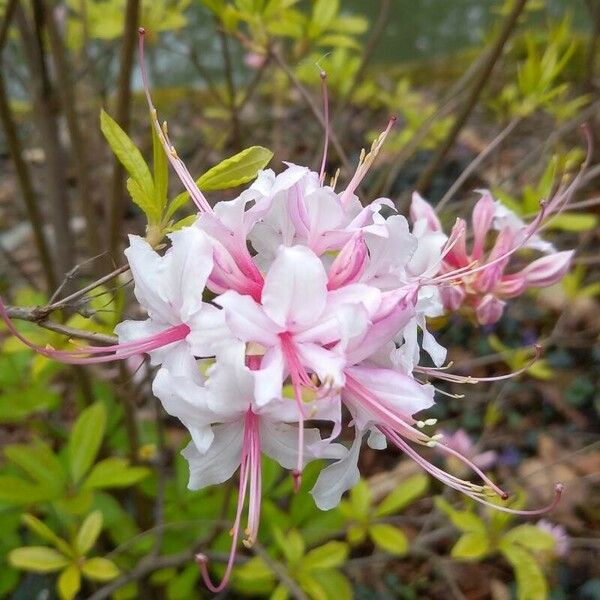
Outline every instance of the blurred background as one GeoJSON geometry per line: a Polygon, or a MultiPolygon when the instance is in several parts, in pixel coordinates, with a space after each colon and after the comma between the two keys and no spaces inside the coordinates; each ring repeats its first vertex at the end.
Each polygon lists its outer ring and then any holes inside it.
{"type": "MultiPolygon", "coordinates": [[[[164,209],[157,215],[128,193],[125,169],[112,153],[116,147],[136,165],[156,162],[138,62],[138,26],[146,28],[146,60],[154,102],[193,177],[246,148],[260,144],[274,152],[270,167],[279,172],[284,160],[317,168],[324,138],[320,70],[326,70],[333,132],[326,172],[347,182],[359,158],[395,114],[398,120],[360,194],[369,201],[385,195],[405,213],[413,189],[442,206],[444,223],[469,214],[482,187],[522,217],[535,215],[540,201],[579,170],[586,155],[583,125],[594,140],[589,164],[570,210],[555,219],[543,234],[560,249],[577,248],[574,267],[561,283],[517,299],[497,325],[479,329],[466,315],[452,314],[431,324],[458,372],[488,377],[520,369],[532,359],[532,343],[543,342],[544,354],[520,379],[478,386],[446,384],[433,412],[452,444],[514,492],[521,506],[541,506],[551,498],[554,481],[567,487],[560,506],[543,521],[515,519],[481,508],[441,488],[395,451],[365,452],[361,464],[362,481],[338,509],[321,514],[307,493],[317,473],[308,472],[299,495],[279,467],[266,461],[260,544],[239,558],[232,586],[220,598],[403,599],[600,599],[600,510],[599,271],[600,139],[598,135],[600,2],[596,0],[95,0],[0,0],[0,294],[11,305],[27,308],[12,313],[22,331],[39,344],[70,348],[69,336],[110,336],[123,315],[135,316],[122,252],[128,232],[154,237],[188,222],[192,211],[175,176],[165,186],[164,209]],[[93,289],[69,299],[94,281],[93,289]]],[[[184,430],[164,413],[149,390],[149,367],[139,359],[120,367],[75,368],[58,365],[32,353],[2,330],[0,364],[0,597],[29,600],[54,598],[187,599],[211,597],[201,586],[192,551],[209,548],[216,563],[223,558],[234,500],[227,485],[198,492],[187,491],[187,466],[178,453],[187,441],[184,430]]],[[[212,189],[210,202],[234,197],[240,190],[212,189]]],[[[460,475],[460,465],[439,463],[460,475]]]]}

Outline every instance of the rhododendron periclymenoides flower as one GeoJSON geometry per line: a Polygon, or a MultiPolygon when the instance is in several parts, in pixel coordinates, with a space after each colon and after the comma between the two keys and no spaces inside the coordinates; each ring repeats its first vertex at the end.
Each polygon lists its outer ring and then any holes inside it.
{"type": "Polygon", "coordinates": [[[178,418],[190,431],[191,441],[183,452],[190,465],[190,489],[223,483],[239,471],[239,492],[230,561],[220,584],[211,583],[204,555],[197,558],[209,589],[219,591],[227,584],[234,561],[245,503],[248,511],[244,543],[250,546],[258,535],[261,498],[261,457],[264,453],[292,472],[298,490],[303,468],[312,459],[329,459],[312,491],[316,504],[325,511],[337,505],[343,493],[358,481],[358,459],[363,439],[374,450],[394,445],[445,484],[484,504],[507,495],[453,445],[446,445],[441,434],[427,433],[436,423],[425,414],[435,401],[431,378],[476,382],[441,370],[447,353],[427,328],[427,318],[459,310],[481,324],[493,324],[501,317],[506,301],[532,287],[547,286],[559,280],[569,268],[572,252],[556,252],[538,233],[547,218],[563,208],[575,188],[577,180],[543,205],[537,217],[528,225],[494,201],[489,192],[483,191],[472,215],[472,236],[464,220],[458,220],[447,236],[432,206],[415,194],[410,212],[411,222],[396,212],[392,201],[380,198],[366,205],[355,193],[386,137],[389,127],[376,141],[345,189],[339,191],[324,183],[324,162],[320,173],[287,162],[279,174],[266,169],[237,198],[211,205],[196,185],[159,124],[143,70],[144,85],[154,125],[170,161],[198,209],[196,222],[170,235],[168,247],[161,255],[142,237],[131,236],[125,253],[133,276],[135,298],[148,314],[144,321],[125,321],[116,328],[119,344],[59,351],[35,346],[17,331],[1,304],[2,315],[12,332],[36,351],[66,363],[87,364],[106,362],[144,353],[157,368],[153,389],[168,413],[178,418]],[[427,446],[461,461],[480,481],[476,483],[458,478],[425,459],[416,448],[427,446]],[[349,448],[338,441],[345,415],[355,437],[349,448]],[[516,253],[529,263],[514,271],[509,264],[516,253]],[[531,260],[532,251],[544,256],[531,260]],[[423,358],[434,366],[419,365],[423,358]]]}

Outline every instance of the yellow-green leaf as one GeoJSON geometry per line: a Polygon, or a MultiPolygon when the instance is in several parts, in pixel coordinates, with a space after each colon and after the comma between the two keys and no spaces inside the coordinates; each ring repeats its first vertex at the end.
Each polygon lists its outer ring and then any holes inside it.
{"type": "Polygon", "coordinates": [[[83,565],[82,568],[83,575],[88,578],[93,580],[102,582],[109,581],[117,577],[120,573],[118,567],[111,561],[107,559],[99,557],[88,559],[83,565]]]}
{"type": "Polygon", "coordinates": [[[104,435],[106,423],[106,410],[103,404],[98,401],[83,411],[77,420],[70,435],[67,450],[70,471],[72,479],[76,483],[84,476],[94,462],[104,435]]]}
{"type": "Polygon", "coordinates": [[[523,524],[512,529],[503,536],[503,540],[511,544],[516,543],[530,550],[537,551],[552,551],[555,547],[555,539],[550,533],[539,528],[534,525],[523,524]]]}
{"type": "Polygon", "coordinates": [[[80,589],[81,585],[81,575],[79,570],[76,565],[70,565],[60,574],[57,584],[57,589],[61,600],[73,600],[80,589]]]}
{"type": "Polygon", "coordinates": [[[140,151],[129,137],[117,123],[102,109],[100,119],[102,131],[113,152],[130,176],[139,186],[145,195],[149,198],[154,198],[154,186],[151,173],[140,151]]]}
{"type": "Polygon", "coordinates": [[[333,568],[343,564],[347,558],[349,551],[349,547],[347,543],[336,541],[331,541],[308,552],[302,561],[302,568],[307,571],[333,568]]]}
{"type": "Polygon", "coordinates": [[[201,190],[206,191],[228,189],[236,187],[246,183],[254,179],[257,175],[258,171],[264,168],[272,158],[273,153],[266,148],[259,146],[254,146],[244,150],[239,153],[224,160],[210,169],[199,178],[196,183],[201,190]]]}
{"type": "Polygon", "coordinates": [[[347,577],[337,570],[329,569],[330,570],[316,571],[311,574],[325,592],[327,596],[328,600],[352,600],[354,596],[351,584],[347,577]]]}
{"type": "Polygon", "coordinates": [[[451,551],[451,556],[455,558],[462,559],[474,560],[482,558],[489,552],[489,537],[483,533],[468,532],[462,535],[453,547],[451,551]]]}
{"type": "Polygon", "coordinates": [[[138,183],[138,182],[131,178],[127,178],[126,185],[127,189],[134,203],[143,211],[147,218],[149,224],[156,224],[160,223],[161,213],[160,207],[155,202],[153,197],[148,197],[138,183]]]}
{"type": "Polygon", "coordinates": [[[548,588],[546,579],[542,570],[530,553],[519,545],[502,541],[499,546],[499,549],[511,565],[514,571],[517,585],[517,600],[545,600],[548,596],[548,588]]]}
{"type": "Polygon", "coordinates": [[[102,529],[103,521],[102,513],[98,510],[96,510],[86,517],[77,534],[75,544],[76,548],[80,555],[85,555],[94,545],[102,529]]]}
{"type": "Polygon", "coordinates": [[[403,531],[389,524],[375,524],[370,526],[369,530],[369,534],[373,542],[380,548],[390,554],[401,556],[407,553],[409,544],[406,536],[403,531]]]}
{"type": "Polygon", "coordinates": [[[25,513],[21,517],[22,522],[32,531],[45,540],[52,544],[65,555],[69,556],[72,554],[72,550],[65,540],[64,540],[57,535],[44,523],[33,515],[25,513]]]}
{"type": "Polygon", "coordinates": [[[70,563],[67,558],[56,550],[47,547],[39,546],[25,547],[17,548],[11,551],[8,556],[9,563],[14,567],[18,569],[43,573],[58,571],[70,563]]]}
{"type": "Polygon", "coordinates": [[[288,600],[289,596],[289,591],[284,585],[280,584],[277,587],[270,596],[268,600],[288,600]]]}
{"type": "Polygon", "coordinates": [[[375,512],[375,517],[381,517],[390,515],[400,511],[413,502],[427,491],[429,484],[429,478],[423,474],[416,474],[406,480],[399,486],[395,489],[380,503],[375,512]]]}
{"type": "Polygon", "coordinates": [[[453,508],[446,500],[441,497],[436,497],[435,502],[437,508],[446,514],[450,519],[454,526],[462,531],[467,532],[486,533],[486,527],[485,522],[474,513],[467,511],[460,511],[453,508]]]}
{"type": "Polygon", "coordinates": [[[144,467],[129,466],[129,460],[117,457],[110,457],[96,464],[85,481],[84,486],[85,489],[92,489],[122,487],[128,487],[142,480],[149,474],[149,470],[144,467]]]}
{"type": "Polygon", "coordinates": [[[355,518],[359,519],[368,515],[371,506],[372,496],[368,483],[362,479],[350,490],[349,501],[350,505],[355,518]]]}

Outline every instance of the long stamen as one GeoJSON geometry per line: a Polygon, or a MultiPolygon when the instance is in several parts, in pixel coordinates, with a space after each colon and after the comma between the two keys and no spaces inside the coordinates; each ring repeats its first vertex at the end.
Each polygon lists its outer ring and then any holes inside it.
{"type": "Polygon", "coordinates": [[[414,371],[443,380],[456,383],[473,384],[488,382],[495,382],[510,379],[518,376],[530,369],[540,358],[542,351],[542,347],[536,344],[534,347],[535,355],[525,366],[515,371],[503,375],[492,377],[483,377],[463,376],[456,374],[446,373],[438,368],[416,366],[414,371]]]}
{"type": "Polygon", "coordinates": [[[169,161],[196,205],[201,212],[213,213],[212,208],[202,193],[198,188],[193,178],[185,165],[178,156],[177,153],[168,136],[166,122],[162,128],[158,120],[157,111],[152,102],[147,74],[145,66],[144,51],[144,47],[145,29],[141,26],[138,30],[139,36],[139,49],[140,67],[144,90],[151,116],[152,123],[161,143],[169,161]]]}
{"type": "Polygon", "coordinates": [[[236,515],[234,524],[231,530],[232,540],[228,562],[221,582],[217,586],[213,583],[207,568],[208,558],[205,554],[200,553],[195,556],[196,561],[199,566],[204,583],[211,592],[218,593],[227,587],[232,572],[236,557],[241,520],[248,485],[250,466],[250,452],[252,443],[250,427],[245,426],[248,420],[248,416],[246,416],[240,467],[239,484],[236,515]]]}
{"type": "Polygon", "coordinates": [[[322,94],[325,129],[325,135],[323,153],[319,177],[321,184],[323,183],[325,175],[325,169],[328,151],[330,132],[329,102],[327,80],[327,73],[322,69],[320,73],[322,94]]]}
{"type": "Polygon", "coordinates": [[[544,216],[546,212],[546,204],[541,202],[541,208],[536,218],[529,227],[524,237],[509,250],[503,253],[491,260],[476,267],[472,268],[465,273],[463,268],[447,272],[447,273],[423,282],[432,285],[437,285],[457,279],[467,275],[471,276],[480,271],[485,270],[492,266],[505,260],[513,254],[524,247],[527,242],[537,231],[540,225],[543,221],[544,216]]]}
{"type": "Polygon", "coordinates": [[[343,205],[348,202],[353,194],[367,174],[370,168],[377,156],[397,118],[393,115],[389,120],[387,127],[372,144],[370,152],[365,155],[363,150],[357,169],[355,173],[347,187],[340,197],[340,203],[343,205]]]}
{"type": "Polygon", "coordinates": [[[147,353],[167,345],[184,339],[188,334],[190,330],[188,326],[184,324],[173,326],[151,336],[128,342],[105,346],[85,346],[70,350],[56,350],[49,347],[42,347],[32,342],[19,332],[12,321],[4,304],[0,298],[0,317],[4,322],[11,333],[29,348],[44,356],[64,363],[81,365],[102,363],[125,359],[135,355],[147,353]]]}

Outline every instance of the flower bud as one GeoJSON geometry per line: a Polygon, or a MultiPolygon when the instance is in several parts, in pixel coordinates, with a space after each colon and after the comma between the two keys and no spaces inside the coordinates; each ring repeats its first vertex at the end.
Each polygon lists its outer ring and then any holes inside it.
{"type": "Polygon", "coordinates": [[[476,313],[477,321],[482,325],[491,325],[497,322],[501,318],[506,303],[504,301],[500,300],[491,294],[487,294],[479,303],[476,309],[476,313]]]}
{"type": "Polygon", "coordinates": [[[473,259],[479,259],[483,252],[486,237],[491,226],[495,210],[495,205],[492,197],[489,191],[485,190],[481,198],[475,205],[472,216],[472,221],[474,237],[474,241],[472,255],[473,259]]]}
{"type": "Polygon", "coordinates": [[[362,232],[347,241],[330,267],[327,286],[329,290],[334,290],[357,280],[362,274],[367,266],[368,250],[362,232]]]}
{"type": "Polygon", "coordinates": [[[442,231],[441,225],[431,205],[416,192],[413,192],[410,210],[410,216],[413,223],[414,223],[422,219],[426,220],[428,229],[432,231],[442,231]]]}
{"type": "Polygon", "coordinates": [[[542,287],[549,286],[559,281],[566,273],[569,269],[574,251],[564,251],[557,253],[548,255],[534,261],[522,270],[521,274],[523,275],[527,287],[542,287]]]}

